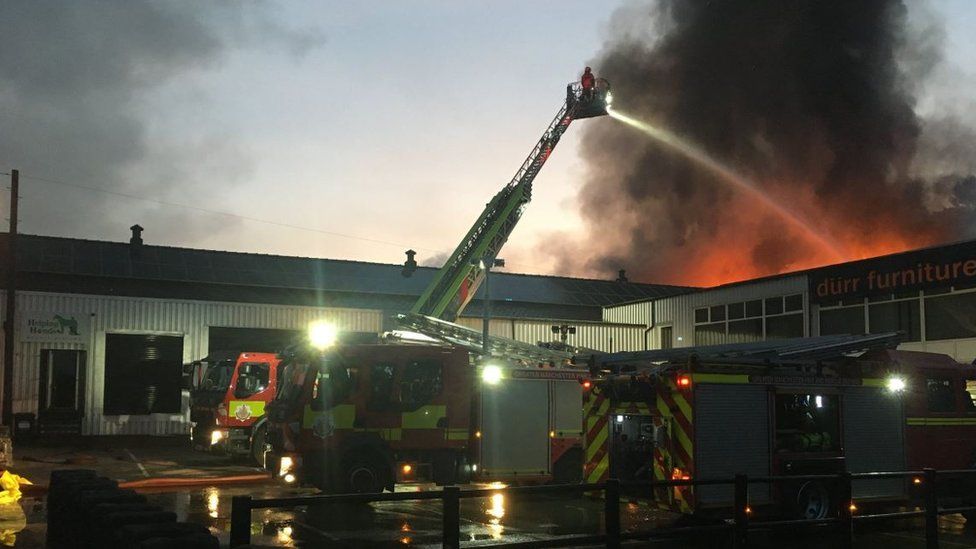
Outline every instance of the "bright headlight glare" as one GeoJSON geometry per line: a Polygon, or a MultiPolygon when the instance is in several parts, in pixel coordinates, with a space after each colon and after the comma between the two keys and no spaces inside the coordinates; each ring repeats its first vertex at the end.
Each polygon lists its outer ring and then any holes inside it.
{"type": "Polygon", "coordinates": [[[312,323],[309,327],[308,334],[309,340],[312,346],[318,349],[325,349],[335,344],[338,338],[338,330],[333,324],[322,321],[312,323]]]}
{"type": "Polygon", "coordinates": [[[211,432],[211,445],[215,445],[219,443],[224,437],[223,431],[219,430],[215,430],[211,432]]]}
{"type": "Polygon", "coordinates": [[[901,377],[897,376],[892,376],[887,379],[886,383],[886,387],[889,392],[896,393],[901,392],[905,390],[907,385],[905,379],[901,377]]]}
{"type": "Polygon", "coordinates": [[[482,371],[482,379],[486,384],[495,385],[501,381],[502,377],[502,371],[500,367],[496,365],[485,365],[482,371]]]}
{"type": "Polygon", "coordinates": [[[294,466],[294,462],[292,458],[288,456],[281,456],[279,464],[279,476],[285,477],[291,472],[294,466]]]}

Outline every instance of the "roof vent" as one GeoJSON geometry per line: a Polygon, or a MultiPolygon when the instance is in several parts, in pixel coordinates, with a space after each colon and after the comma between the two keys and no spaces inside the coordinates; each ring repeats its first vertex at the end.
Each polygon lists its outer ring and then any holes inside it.
{"type": "Polygon", "coordinates": [[[407,259],[404,263],[401,273],[403,277],[411,277],[417,269],[417,263],[415,259],[416,251],[410,249],[405,252],[407,259]]]}
{"type": "Polygon", "coordinates": [[[132,255],[136,256],[140,253],[143,242],[141,235],[143,229],[140,225],[136,224],[130,227],[131,233],[130,242],[130,251],[132,255]]]}
{"type": "Polygon", "coordinates": [[[628,278],[627,278],[625,269],[620,269],[618,272],[618,276],[616,280],[618,282],[629,282],[628,278]]]}

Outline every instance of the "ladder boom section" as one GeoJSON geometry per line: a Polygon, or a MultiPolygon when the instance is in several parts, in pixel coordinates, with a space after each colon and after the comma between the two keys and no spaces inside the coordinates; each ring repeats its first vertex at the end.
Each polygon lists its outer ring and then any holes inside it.
{"type": "MultiPolygon", "coordinates": [[[[417,314],[396,314],[396,323],[404,329],[463,348],[475,354],[483,354],[483,334],[479,331],[435,318],[417,314]]],[[[507,338],[493,336],[488,338],[490,356],[514,362],[521,362],[527,365],[550,364],[557,367],[569,365],[573,356],[571,352],[543,347],[507,338]]]]}
{"type": "Polygon", "coordinates": [[[572,121],[580,105],[578,92],[572,87],[567,95],[567,99],[510,182],[494,196],[457,248],[413,307],[411,313],[452,321],[456,319],[473,297],[485,276],[484,270],[478,264],[481,259],[494,259],[514,229],[531,198],[532,182],[538,174],[572,121]]]}

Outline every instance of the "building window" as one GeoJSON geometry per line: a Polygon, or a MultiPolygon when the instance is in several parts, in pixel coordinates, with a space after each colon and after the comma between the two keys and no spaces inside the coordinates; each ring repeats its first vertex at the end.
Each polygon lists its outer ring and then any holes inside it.
{"type": "Polygon", "coordinates": [[[954,397],[951,380],[947,378],[927,378],[926,383],[927,403],[929,412],[944,413],[950,413],[955,411],[955,406],[954,397]]]}
{"type": "Polygon", "coordinates": [[[762,316],[763,312],[763,304],[762,300],[754,300],[745,302],[745,317],[757,317],[762,316]]]}
{"type": "Polygon", "coordinates": [[[660,349],[669,349],[673,348],[673,326],[662,326],[660,329],[660,349]]]}
{"type": "Polygon", "coordinates": [[[784,299],[786,312],[803,311],[803,305],[802,294],[793,294],[795,295],[786,296],[784,299]]]}
{"type": "Polygon", "coordinates": [[[769,298],[765,299],[765,315],[781,314],[783,311],[783,297],[776,297],[774,298],[769,298]]]}
{"type": "Polygon", "coordinates": [[[737,319],[741,319],[745,317],[745,310],[743,301],[742,302],[734,303],[728,305],[728,318],[731,320],[737,319]]]}
{"type": "Polygon", "coordinates": [[[868,307],[870,333],[901,332],[905,335],[903,341],[913,342],[921,340],[920,304],[918,299],[904,301],[892,301],[881,303],[871,303],[868,307]]]}
{"type": "Polygon", "coordinates": [[[699,308],[695,310],[695,323],[709,323],[709,312],[708,308],[699,308]]]}
{"type": "Polygon", "coordinates": [[[753,319],[749,319],[730,321],[728,325],[729,336],[728,341],[731,343],[742,343],[760,341],[763,339],[763,323],[762,318],[757,318],[753,319]]]}
{"type": "Polygon", "coordinates": [[[949,294],[933,298],[925,297],[925,316],[926,340],[938,340],[976,337],[976,292],[965,292],[967,293],[949,294]]]}
{"type": "Polygon", "coordinates": [[[802,314],[788,314],[783,315],[767,317],[766,322],[766,339],[783,339],[804,337],[804,324],[802,314]]]}
{"type": "Polygon", "coordinates": [[[725,309],[724,305],[710,307],[710,318],[711,322],[722,321],[726,319],[725,309]]]}
{"type": "Polygon", "coordinates": [[[839,309],[821,309],[820,314],[820,335],[847,334],[854,334],[856,335],[865,333],[864,319],[864,307],[863,306],[841,308],[839,309]]]}
{"type": "Polygon", "coordinates": [[[183,336],[118,334],[106,334],[105,361],[105,373],[103,403],[105,415],[132,415],[156,413],[178,414],[181,410],[183,347],[183,336]]]}

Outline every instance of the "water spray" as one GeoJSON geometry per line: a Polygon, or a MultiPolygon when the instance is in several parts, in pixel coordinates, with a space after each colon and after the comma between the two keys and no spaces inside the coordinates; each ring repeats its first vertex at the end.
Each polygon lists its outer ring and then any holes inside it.
{"type": "Polygon", "coordinates": [[[607,111],[611,117],[639,130],[718,176],[723,180],[731,184],[738,190],[744,192],[758,201],[828,253],[838,262],[846,260],[848,254],[844,253],[841,246],[827,235],[817,229],[800,215],[768,195],[753,182],[713,158],[700,148],[663,129],[633,118],[613,109],[608,106],[607,111]]]}

